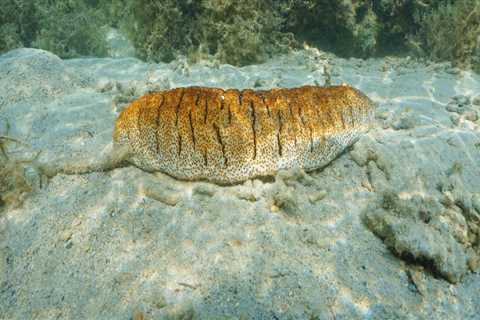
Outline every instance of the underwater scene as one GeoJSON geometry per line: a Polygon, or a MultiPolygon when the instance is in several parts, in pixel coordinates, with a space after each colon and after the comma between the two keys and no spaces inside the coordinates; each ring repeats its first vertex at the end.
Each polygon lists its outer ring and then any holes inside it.
{"type": "Polygon", "coordinates": [[[139,320],[168,319],[367,319],[480,319],[480,0],[0,0],[0,319],[102,319],[139,320]]]}

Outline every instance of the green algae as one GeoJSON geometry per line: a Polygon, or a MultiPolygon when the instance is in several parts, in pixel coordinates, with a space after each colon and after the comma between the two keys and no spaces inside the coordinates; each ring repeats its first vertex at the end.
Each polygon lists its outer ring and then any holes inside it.
{"type": "Polygon", "coordinates": [[[145,61],[168,62],[182,54],[192,61],[213,57],[220,62],[239,66],[263,62],[270,57],[301,47],[306,44],[344,56],[365,58],[389,54],[410,54],[436,61],[450,61],[459,67],[480,69],[480,47],[478,35],[480,31],[480,0],[474,0],[427,0],[419,1],[407,0],[353,1],[319,0],[277,1],[247,0],[243,1],[223,0],[184,1],[166,0],[78,0],[49,1],[5,0],[0,8],[0,53],[18,47],[36,47],[50,51],[63,58],[69,58],[88,55],[103,56],[108,54],[106,34],[110,27],[118,28],[126,35],[135,47],[137,56],[145,61]]]}

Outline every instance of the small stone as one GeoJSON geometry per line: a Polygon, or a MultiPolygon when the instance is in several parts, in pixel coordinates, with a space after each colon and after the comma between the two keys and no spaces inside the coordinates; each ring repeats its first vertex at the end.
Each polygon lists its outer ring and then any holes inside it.
{"type": "Polygon", "coordinates": [[[469,248],[468,253],[468,258],[467,262],[469,269],[473,272],[477,272],[480,268],[480,256],[476,254],[473,250],[474,249],[469,248]]]}
{"type": "Polygon", "coordinates": [[[170,206],[174,206],[176,205],[181,201],[183,197],[181,193],[176,191],[170,190],[165,190],[160,187],[154,187],[150,185],[146,185],[148,186],[144,186],[143,185],[142,192],[145,196],[170,206]]]}
{"type": "Polygon", "coordinates": [[[459,96],[455,96],[451,99],[454,101],[460,106],[464,106],[469,105],[471,101],[470,102],[470,97],[463,95],[457,95],[459,96]]]}
{"type": "Polygon", "coordinates": [[[2,135],[7,136],[8,134],[9,128],[10,126],[7,120],[3,118],[0,118],[0,135],[2,135]]]}
{"type": "Polygon", "coordinates": [[[477,97],[473,99],[472,104],[476,106],[480,106],[480,96],[477,96],[477,97]]]}
{"type": "Polygon", "coordinates": [[[96,88],[98,92],[102,93],[106,92],[114,90],[113,89],[114,85],[111,81],[107,81],[103,80],[98,83],[97,88],[96,88]]]}
{"type": "Polygon", "coordinates": [[[77,226],[81,224],[82,222],[82,220],[78,218],[75,218],[72,222],[72,226],[76,227],[77,226]]]}
{"type": "Polygon", "coordinates": [[[121,112],[131,100],[131,99],[128,98],[122,95],[117,95],[113,97],[112,101],[112,105],[115,111],[117,112],[121,112]]]}
{"type": "Polygon", "coordinates": [[[381,112],[377,114],[377,118],[383,120],[389,119],[388,118],[390,114],[390,112],[386,111],[382,112],[381,112]]]}
{"type": "Polygon", "coordinates": [[[450,102],[446,107],[446,110],[450,112],[453,112],[457,113],[458,111],[458,105],[454,103],[450,102]]]}
{"type": "Polygon", "coordinates": [[[356,146],[355,144],[353,149],[350,153],[350,155],[352,159],[357,165],[361,167],[366,166],[369,161],[375,161],[378,157],[375,150],[369,147],[361,146],[357,144],[356,146]]]}
{"type": "Polygon", "coordinates": [[[452,114],[450,117],[450,119],[452,123],[452,124],[457,125],[460,123],[460,116],[456,114],[452,114]]]}
{"type": "Polygon", "coordinates": [[[242,246],[242,241],[238,239],[234,239],[234,240],[229,241],[229,244],[233,247],[238,247],[242,246]]]}
{"type": "Polygon", "coordinates": [[[145,317],[143,312],[139,311],[135,311],[133,314],[132,319],[135,320],[145,320],[145,317]]]}
{"type": "Polygon", "coordinates": [[[124,89],[125,85],[120,82],[116,81],[115,84],[115,89],[120,92],[122,92],[124,89]]]}
{"type": "Polygon", "coordinates": [[[443,211],[443,214],[439,217],[439,221],[444,224],[446,230],[448,230],[451,235],[460,243],[465,244],[468,242],[468,228],[467,223],[464,216],[460,212],[450,209],[443,211]]]}
{"type": "Polygon", "coordinates": [[[372,186],[368,180],[369,179],[366,179],[361,182],[362,187],[366,188],[369,192],[373,192],[374,190],[372,186]]]}
{"type": "Polygon", "coordinates": [[[478,112],[474,110],[472,111],[465,112],[464,117],[467,120],[474,122],[478,120],[479,119],[478,112]]]}
{"type": "Polygon", "coordinates": [[[253,87],[256,88],[262,87],[267,85],[267,84],[266,80],[258,78],[257,78],[254,83],[253,87]]]}
{"type": "Polygon", "coordinates": [[[473,207],[477,212],[480,216],[480,193],[476,193],[472,195],[472,205],[473,207]]]}
{"type": "Polygon", "coordinates": [[[326,190],[319,190],[321,191],[317,191],[310,194],[308,198],[309,198],[309,200],[312,204],[317,202],[325,198],[327,195],[328,194],[326,190]]]}
{"type": "Polygon", "coordinates": [[[270,207],[270,211],[274,213],[278,212],[279,211],[279,207],[275,205],[273,205],[270,207]]]}
{"type": "Polygon", "coordinates": [[[254,189],[258,189],[262,187],[263,186],[263,182],[262,181],[258,179],[254,179],[252,183],[254,189]]]}
{"type": "Polygon", "coordinates": [[[213,197],[215,194],[217,190],[215,186],[211,184],[205,183],[199,183],[194,187],[193,192],[194,194],[204,196],[213,197]]]}
{"type": "Polygon", "coordinates": [[[407,275],[412,284],[413,284],[420,294],[425,295],[428,291],[427,292],[427,287],[424,270],[422,266],[412,266],[412,269],[407,269],[407,275]]]}
{"type": "Polygon", "coordinates": [[[392,128],[395,130],[406,130],[414,128],[416,125],[416,120],[413,116],[412,114],[403,114],[399,119],[392,123],[392,128]]]}
{"type": "Polygon", "coordinates": [[[63,241],[69,241],[71,238],[73,234],[74,233],[70,230],[67,230],[63,231],[60,235],[60,240],[63,241]]]}
{"type": "Polygon", "coordinates": [[[291,188],[286,188],[278,191],[274,196],[274,204],[280,208],[284,213],[291,217],[295,217],[300,216],[301,212],[297,198],[296,199],[295,194],[291,188]]]}
{"type": "Polygon", "coordinates": [[[460,74],[461,72],[462,71],[458,68],[453,67],[449,67],[445,69],[445,72],[449,74],[456,75],[460,74]]]}
{"type": "Polygon", "coordinates": [[[245,200],[250,202],[254,202],[258,199],[257,198],[254,193],[250,190],[238,190],[234,192],[235,196],[242,200],[245,200]]]}

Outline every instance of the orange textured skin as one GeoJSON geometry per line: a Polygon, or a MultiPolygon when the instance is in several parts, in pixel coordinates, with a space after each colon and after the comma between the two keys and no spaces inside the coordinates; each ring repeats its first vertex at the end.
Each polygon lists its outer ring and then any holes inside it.
{"type": "Polygon", "coordinates": [[[374,104],[368,97],[352,87],[343,85],[329,87],[309,86],[262,91],[193,87],[179,88],[148,94],[131,103],[118,117],[114,132],[114,144],[127,145],[131,150],[130,162],[147,171],[160,171],[183,180],[206,180],[219,183],[235,183],[259,176],[271,175],[280,169],[287,169],[295,167],[312,170],[326,165],[347,147],[356,141],[361,133],[365,132],[373,123],[374,104]]]}

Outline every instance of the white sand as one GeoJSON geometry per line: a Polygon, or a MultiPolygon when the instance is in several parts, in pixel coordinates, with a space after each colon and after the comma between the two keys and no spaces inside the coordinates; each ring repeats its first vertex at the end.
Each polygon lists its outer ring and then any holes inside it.
{"type": "Polygon", "coordinates": [[[30,146],[10,144],[8,151],[13,158],[26,159],[41,150],[40,162],[54,162],[65,157],[97,157],[108,150],[115,118],[125,103],[147,91],[189,85],[249,88],[259,84],[262,88],[299,86],[305,84],[324,83],[323,66],[329,64],[332,70],[332,84],[347,83],[359,88],[378,103],[378,127],[325,169],[307,175],[287,173],[277,177],[275,182],[248,181],[243,185],[224,187],[203,183],[180,182],[162,174],[152,175],[133,167],[83,175],[58,175],[42,186],[33,169],[27,166],[27,176],[36,188],[20,208],[11,208],[0,213],[0,319],[129,319],[142,313],[146,319],[182,318],[295,319],[475,319],[480,309],[480,275],[466,266],[467,259],[472,265],[480,253],[470,248],[468,237],[479,224],[456,205],[452,209],[455,218],[433,217],[434,226],[421,224],[425,237],[433,228],[453,241],[461,252],[445,252],[443,242],[417,244],[428,254],[440,250],[446,262],[441,267],[459,278],[458,284],[449,284],[442,275],[421,267],[422,261],[407,263],[396,257],[361,221],[362,212],[384,189],[392,189],[406,199],[414,194],[444,199],[438,187],[453,166],[461,167],[451,196],[471,199],[472,215],[476,214],[475,199],[480,198],[480,122],[467,112],[480,112],[473,100],[480,97],[480,76],[469,72],[460,72],[443,64],[422,65],[408,59],[345,60],[311,50],[289,55],[261,65],[241,68],[206,63],[191,66],[182,60],[167,64],[146,64],[134,59],[79,59],[64,61],[42,50],[19,49],[0,56],[0,130],[10,124],[8,135],[25,142],[30,146]],[[458,95],[450,110],[470,98],[458,113],[447,111],[447,104],[458,95]],[[463,257],[462,263],[457,259],[449,265],[452,254],[463,257]],[[368,150],[376,156],[368,162],[368,150]]]}

